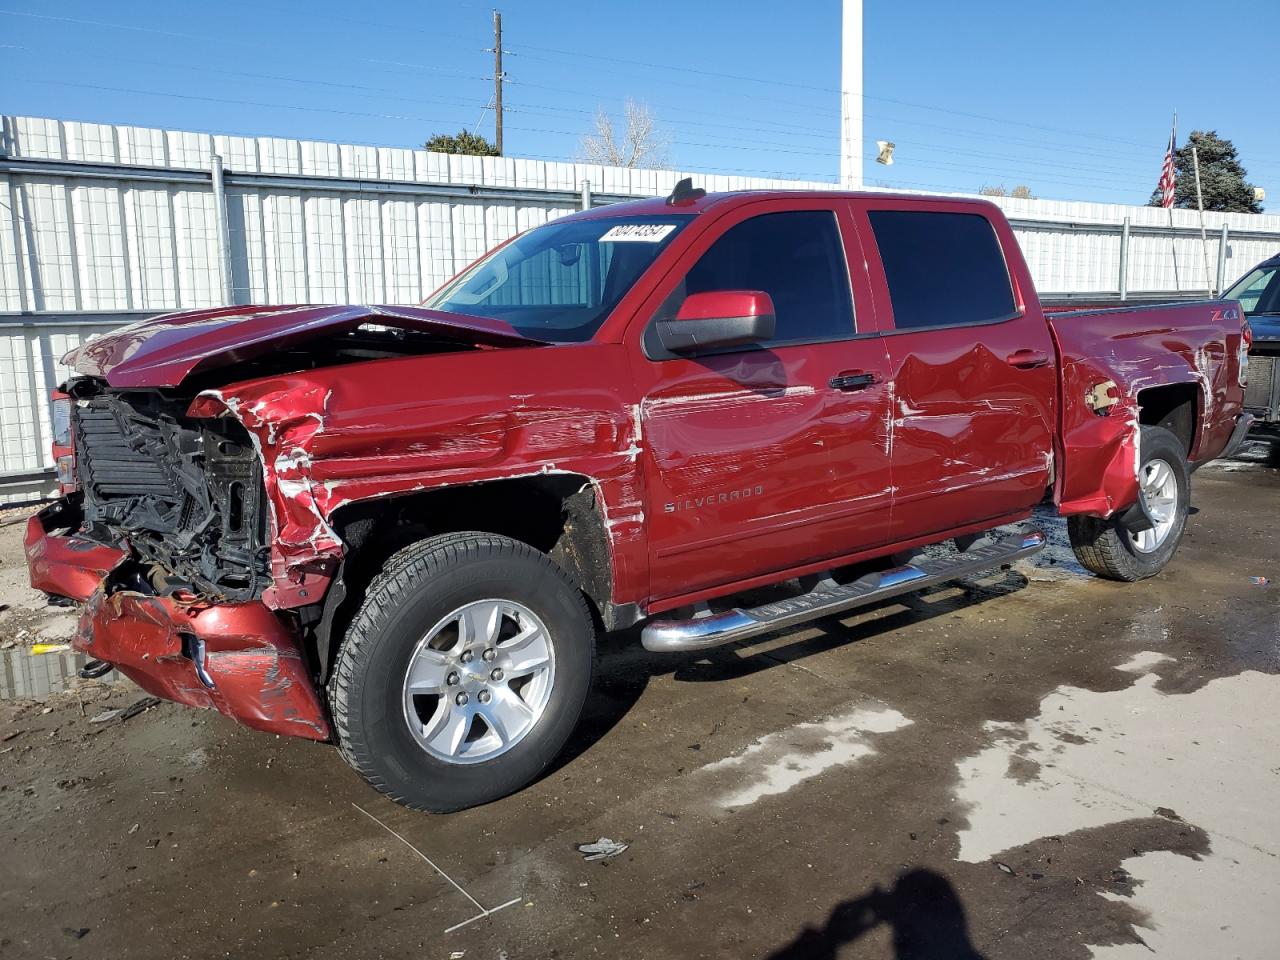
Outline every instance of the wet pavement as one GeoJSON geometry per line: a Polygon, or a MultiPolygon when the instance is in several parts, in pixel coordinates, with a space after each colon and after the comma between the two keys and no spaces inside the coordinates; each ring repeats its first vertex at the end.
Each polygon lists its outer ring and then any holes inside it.
{"type": "MultiPolygon", "coordinates": [[[[1054,545],[1032,563],[700,657],[658,658],[620,637],[607,642],[587,720],[562,763],[523,793],[475,810],[438,818],[405,811],[372,793],[328,746],[255,734],[217,715],[165,704],[127,719],[100,717],[143,696],[129,684],[52,683],[66,691],[0,703],[0,957],[637,957],[1085,958],[1275,956],[1280,920],[1271,903],[1280,884],[1280,629],[1280,475],[1257,455],[1196,473],[1188,534],[1173,565],[1158,578],[1131,586],[1095,580],[1077,568],[1053,524],[1054,545]],[[627,849],[591,862],[577,848],[607,837],[627,849]]],[[[12,690],[25,644],[53,614],[15,586],[19,525],[0,531],[0,647],[24,629],[29,636],[0,653],[0,674],[12,690]]]]}

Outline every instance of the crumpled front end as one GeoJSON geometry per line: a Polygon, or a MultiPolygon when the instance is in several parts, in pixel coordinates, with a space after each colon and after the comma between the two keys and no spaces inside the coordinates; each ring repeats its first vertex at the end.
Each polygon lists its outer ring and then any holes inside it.
{"type": "Polygon", "coordinates": [[[152,695],[196,707],[213,708],[247,726],[262,731],[317,740],[329,740],[330,732],[324,710],[314,689],[296,632],[259,601],[212,605],[187,602],[124,590],[111,591],[110,579],[88,599],[73,646],[97,659],[107,661],[152,695]]]}
{"type": "Polygon", "coordinates": [[[317,740],[330,739],[327,716],[313,685],[297,631],[288,615],[276,614],[258,600],[214,604],[155,594],[140,565],[126,550],[79,535],[83,517],[76,495],[42,510],[28,522],[25,545],[31,584],[52,596],[69,598],[85,604],[73,646],[91,657],[111,663],[150,694],[195,707],[212,708],[254,729],[317,740]]]}

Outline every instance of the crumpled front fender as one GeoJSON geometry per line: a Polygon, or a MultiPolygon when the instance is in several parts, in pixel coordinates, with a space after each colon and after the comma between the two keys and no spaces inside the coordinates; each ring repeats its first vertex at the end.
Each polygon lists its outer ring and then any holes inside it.
{"type": "Polygon", "coordinates": [[[310,475],[308,445],[324,423],[328,392],[315,384],[294,378],[276,378],[244,385],[234,391],[210,390],[197,395],[188,412],[191,417],[202,418],[230,415],[237,417],[249,432],[261,461],[270,522],[272,584],[262,594],[262,602],[273,609],[286,609],[320,601],[343,555],[343,545],[320,508],[310,475]]]}

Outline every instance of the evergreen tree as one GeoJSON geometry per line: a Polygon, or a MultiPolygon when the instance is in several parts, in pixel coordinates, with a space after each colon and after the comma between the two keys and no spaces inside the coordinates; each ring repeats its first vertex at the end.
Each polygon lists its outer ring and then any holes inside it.
{"type": "MultiPolygon", "coordinates": [[[[1186,142],[1174,152],[1176,177],[1175,207],[1197,209],[1195,174],[1192,152],[1193,144],[1198,154],[1204,207],[1205,211],[1260,213],[1261,208],[1254,196],[1254,186],[1246,180],[1247,173],[1239,160],[1237,150],[1231,141],[1217,136],[1216,131],[1193,131],[1186,142]]],[[[1162,200],[1158,187],[1152,195],[1149,205],[1159,206],[1162,200]]]]}
{"type": "Polygon", "coordinates": [[[463,130],[455,135],[437,134],[425,142],[424,147],[427,151],[443,153],[482,156],[499,156],[497,148],[482,135],[463,130]]]}

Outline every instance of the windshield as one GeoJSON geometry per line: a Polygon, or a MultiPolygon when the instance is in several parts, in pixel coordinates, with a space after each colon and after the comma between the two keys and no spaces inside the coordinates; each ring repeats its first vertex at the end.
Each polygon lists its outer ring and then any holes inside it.
{"type": "Polygon", "coordinates": [[[525,336],[551,342],[578,342],[590,339],[611,311],[651,263],[689,221],[690,215],[605,218],[554,222],[532,230],[476,263],[424,303],[427,308],[503,320],[525,336]]]}
{"type": "Polygon", "coordinates": [[[1265,266],[1254,270],[1239,281],[1223,294],[1223,298],[1238,300],[1247,315],[1275,314],[1280,312],[1280,266],[1265,266]]]}

